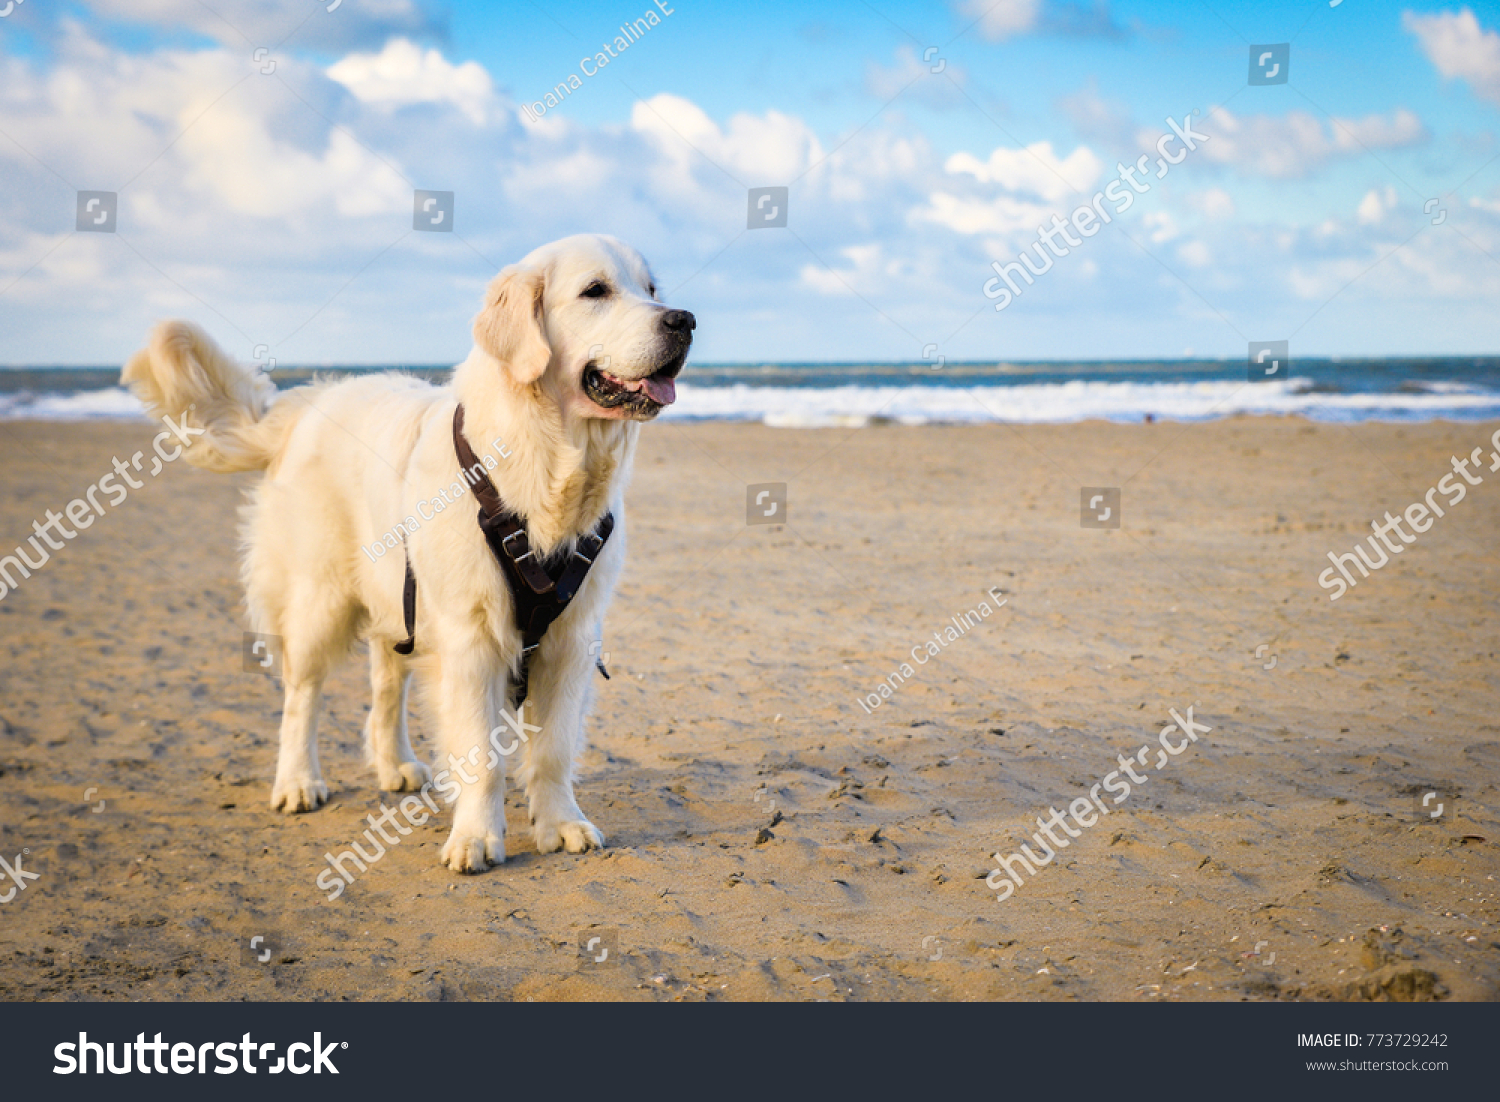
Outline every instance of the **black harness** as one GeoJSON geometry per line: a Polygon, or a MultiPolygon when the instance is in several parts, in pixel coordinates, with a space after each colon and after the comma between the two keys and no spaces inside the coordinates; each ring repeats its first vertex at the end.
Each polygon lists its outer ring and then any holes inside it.
{"type": "MultiPolygon", "coordinates": [[[[532,552],[523,518],[507,508],[463,434],[464,410],[460,403],[454,412],[453,437],[456,455],[480,505],[478,521],[490,550],[501,566],[509,588],[523,645],[519,668],[514,679],[516,709],[520,708],[528,696],[530,663],[548,628],[568,608],[614,528],[613,514],[607,512],[593,530],[578,539],[570,555],[541,560],[532,552]]],[[[408,638],[392,647],[398,654],[411,655],[415,644],[416,582],[408,551],[403,596],[403,613],[408,638]]],[[[608,677],[601,663],[598,668],[608,677]]]]}

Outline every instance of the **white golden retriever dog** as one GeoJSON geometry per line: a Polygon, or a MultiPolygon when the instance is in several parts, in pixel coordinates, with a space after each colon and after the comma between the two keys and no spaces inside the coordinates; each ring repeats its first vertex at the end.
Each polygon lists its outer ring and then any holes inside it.
{"type": "Polygon", "coordinates": [[[506,577],[484,538],[473,493],[465,493],[453,436],[455,405],[464,405],[464,434],[507,506],[523,518],[532,549],[542,558],[566,554],[610,511],[616,526],[577,595],[551,627],[531,662],[528,732],[520,768],[538,851],[575,853],[604,845],[604,836],[580,809],[573,792],[574,761],[582,749],[602,619],[626,555],[623,495],[641,423],[672,402],[696,323],[692,314],[662,305],[649,266],[636,250],[610,236],[580,235],[541,247],[493,279],[472,328],[474,347],[444,388],[393,373],[311,384],[279,394],[266,377],[232,362],[199,328],[185,322],[162,322],[122,376],[155,416],[183,417],[206,430],[184,454],[192,464],[214,471],[266,470],[245,510],[243,575],[253,631],[280,636],[285,697],[272,807],[290,813],[315,810],[329,798],[317,755],[316,729],[323,678],[360,637],[369,641],[373,703],[365,731],[368,757],[386,791],[420,791],[432,774],[413,754],[405,724],[408,675],[415,671],[437,728],[439,752],[464,760],[474,775],[461,786],[441,860],[456,872],[478,872],[505,860],[505,758],[487,752],[523,649],[506,577]],[[403,591],[407,555],[417,582],[414,655],[403,658],[392,646],[405,638],[403,591]],[[403,532],[406,548],[374,557],[366,550],[403,532]],[[404,520],[431,517],[409,532],[404,520]]]}

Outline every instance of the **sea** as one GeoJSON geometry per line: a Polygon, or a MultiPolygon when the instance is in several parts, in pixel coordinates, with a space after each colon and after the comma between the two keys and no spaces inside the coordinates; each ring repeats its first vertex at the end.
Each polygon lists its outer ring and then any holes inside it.
{"type": "MultiPolygon", "coordinates": [[[[859,427],[864,425],[1004,422],[1051,423],[1098,419],[1124,423],[1154,420],[1191,422],[1248,414],[1296,416],[1324,422],[1478,420],[1500,419],[1500,356],[1296,359],[1282,378],[1252,380],[1246,360],[1141,360],[1054,362],[777,363],[689,364],[678,381],[678,401],[661,415],[664,420],[760,422],[773,427],[859,427]]],[[[139,403],[119,386],[118,367],[0,367],[0,420],[130,420],[144,417],[139,403]]],[[[320,377],[339,377],[393,369],[353,365],[341,367],[278,367],[270,376],[283,389],[320,377]]],[[[413,365],[395,368],[441,384],[452,367],[413,365]]]]}

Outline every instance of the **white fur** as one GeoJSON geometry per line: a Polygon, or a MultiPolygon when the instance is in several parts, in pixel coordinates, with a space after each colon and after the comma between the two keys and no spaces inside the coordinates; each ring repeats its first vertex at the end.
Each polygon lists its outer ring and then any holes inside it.
{"type": "Polygon", "coordinates": [[[243,575],[253,631],[282,636],[285,701],[272,806],[288,813],[317,809],[329,796],[317,757],[316,729],[323,678],[360,638],[369,641],[373,702],[366,730],[368,756],[385,791],[417,791],[432,778],[429,767],[415,759],[405,727],[408,675],[415,671],[437,727],[440,754],[470,762],[441,859],[456,872],[480,871],[505,859],[504,757],[487,769],[489,733],[497,724],[520,648],[507,584],[476,523],[477,500],[467,492],[410,535],[407,545],[418,582],[415,655],[405,659],[391,649],[405,635],[402,605],[404,557],[398,549],[373,562],[362,551],[460,478],[450,429],[456,401],[465,405],[465,434],[476,453],[499,461],[488,475],[508,505],[526,518],[530,541],[540,555],[566,548],[612,510],[615,529],[577,597],[550,629],[533,663],[525,720],[541,728],[525,745],[521,769],[538,850],[579,852],[605,843],[574,800],[573,778],[595,675],[591,648],[624,561],[626,534],[623,494],[640,424],[590,402],[579,383],[586,363],[606,356],[611,374],[629,380],[649,375],[669,357],[651,273],[639,253],[613,238],[583,235],[542,247],[494,279],[474,324],[475,347],[444,388],[393,373],[303,386],[277,396],[267,380],[228,359],[205,334],[187,322],[161,323],[123,376],[155,415],[180,415],[208,430],[186,453],[189,462],[215,471],[266,469],[245,511],[243,575]],[[612,290],[606,300],[579,297],[591,280],[604,280],[612,290]]]}

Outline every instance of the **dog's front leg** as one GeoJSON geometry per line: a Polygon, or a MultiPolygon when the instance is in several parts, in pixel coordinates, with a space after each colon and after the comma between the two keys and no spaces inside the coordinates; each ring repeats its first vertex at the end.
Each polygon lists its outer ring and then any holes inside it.
{"type": "Polygon", "coordinates": [[[447,753],[446,771],[459,788],[451,833],[440,854],[444,863],[456,872],[478,872],[505,861],[505,757],[490,751],[489,738],[492,709],[491,685],[494,665],[480,640],[463,640],[464,644],[441,651],[436,708],[442,745],[447,753]]]}
{"type": "Polygon", "coordinates": [[[547,853],[563,849],[572,854],[605,846],[604,834],[584,816],[576,801],[573,789],[575,760],[584,747],[584,721],[592,695],[593,658],[588,649],[587,639],[561,635],[545,638],[532,673],[530,691],[523,718],[528,724],[522,768],[537,851],[547,853]]]}

